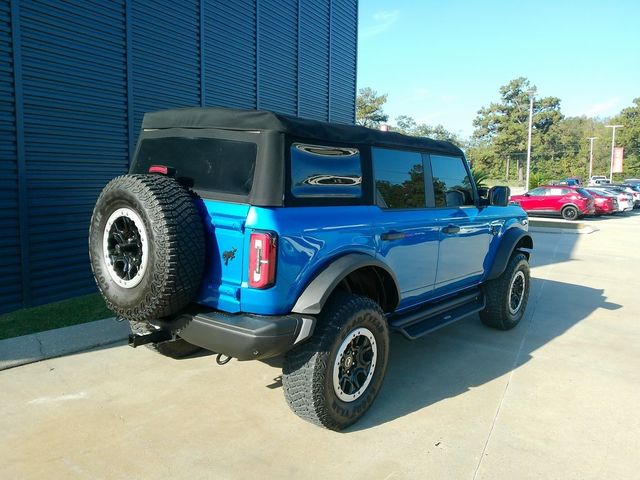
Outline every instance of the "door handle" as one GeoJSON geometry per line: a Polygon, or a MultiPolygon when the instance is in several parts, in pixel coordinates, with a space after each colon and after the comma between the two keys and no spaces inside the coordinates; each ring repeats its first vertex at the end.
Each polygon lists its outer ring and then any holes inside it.
{"type": "Polygon", "coordinates": [[[460,231],[460,227],[455,225],[449,225],[441,229],[444,234],[454,234],[459,232],[460,231]]]}
{"type": "Polygon", "coordinates": [[[388,232],[381,234],[381,240],[386,241],[400,240],[405,238],[405,233],[401,232],[388,232]]]}

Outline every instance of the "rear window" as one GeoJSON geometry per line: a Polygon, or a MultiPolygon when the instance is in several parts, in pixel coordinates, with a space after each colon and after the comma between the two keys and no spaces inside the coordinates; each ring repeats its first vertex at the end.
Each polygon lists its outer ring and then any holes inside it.
{"type": "Polygon", "coordinates": [[[186,179],[196,191],[215,192],[247,196],[251,191],[256,163],[257,147],[255,143],[217,138],[191,137],[162,137],[143,139],[137,154],[134,173],[146,173],[151,165],[163,165],[176,169],[176,177],[186,179]]]}

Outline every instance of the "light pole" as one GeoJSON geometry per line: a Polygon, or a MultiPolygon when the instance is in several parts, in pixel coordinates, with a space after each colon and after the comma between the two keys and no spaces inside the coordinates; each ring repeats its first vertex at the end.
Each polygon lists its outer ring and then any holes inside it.
{"type": "Polygon", "coordinates": [[[614,152],[615,144],[615,136],[616,128],[622,128],[625,126],[621,125],[605,125],[606,128],[612,128],[612,140],[611,149],[610,170],[610,177],[609,179],[610,183],[613,183],[612,175],[613,173],[614,152]]]}
{"type": "Polygon", "coordinates": [[[597,137],[587,137],[590,142],[590,146],[589,167],[589,179],[590,181],[592,176],[593,162],[593,143],[596,138],[597,140],[597,137]]]}
{"type": "Polygon", "coordinates": [[[532,131],[533,102],[535,91],[534,93],[533,89],[528,91],[530,101],[529,110],[528,140],[527,151],[526,174],[526,178],[525,191],[529,191],[530,173],[531,147],[532,131]]]}

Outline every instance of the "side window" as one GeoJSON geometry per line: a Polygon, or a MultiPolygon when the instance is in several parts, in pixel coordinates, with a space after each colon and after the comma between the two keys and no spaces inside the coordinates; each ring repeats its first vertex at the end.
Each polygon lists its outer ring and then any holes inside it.
{"type": "Polygon", "coordinates": [[[358,198],[362,196],[362,169],[359,150],[355,148],[332,147],[295,143],[291,147],[291,192],[294,197],[301,198],[324,197],[358,198]]]}
{"type": "Polygon", "coordinates": [[[565,191],[568,189],[558,188],[557,187],[553,188],[547,189],[546,194],[546,196],[559,196],[564,194],[564,190],[565,191]]]}
{"type": "Polygon", "coordinates": [[[529,191],[528,194],[531,196],[544,196],[545,194],[546,189],[544,188],[539,187],[529,191]]]}
{"type": "Polygon", "coordinates": [[[473,193],[471,183],[467,171],[465,167],[463,158],[459,157],[451,157],[431,154],[430,157],[432,172],[436,207],[451,207],[469,205],[474,205],[473,193]]]}
{"type": "Polygon", "coordinates": [[[417,208],[425,208],[425,188],[422,155],[417,152],[404,151],[381,148],[373,148],[372,152],[376,192],[376,203],[382,208],[396,209],[417,208]]]}

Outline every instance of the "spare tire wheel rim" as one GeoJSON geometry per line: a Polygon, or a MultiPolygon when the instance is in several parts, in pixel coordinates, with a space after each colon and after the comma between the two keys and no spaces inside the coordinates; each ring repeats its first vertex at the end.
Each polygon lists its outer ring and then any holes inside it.
{"type": "Polygon", "coordinates": [[[118,209],[111,214],[106,223],[103,234],[103,250],[104,260],[111,279],[119,286],[123,288],[132,288],[138,285],[143,278],[147,268],[148,258],[148,237],[144,223],[138,213],[127,207],[118,209]]]}
{"type": "Polygon", "coordinates": [[[350,332],[343,341],[338,349],[333,367],[333,385],[335,393],[339,399],[345,402],[352,402],[358,399],[365,392],[371,381],[375,371],[377,356],[377,346],[375,338],[372,332],[366,328],[361,327],[350,332]]]}
{"type": "Polygon", "coordinates": [[[520,309],[523,303],[526,284],[526,279],[522,270],[518,270],[512,278],[509,290],[508,304],[511,315],[515,315],[520,309]]]}

